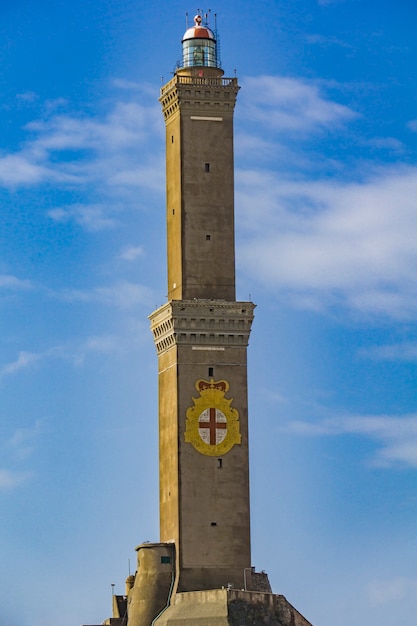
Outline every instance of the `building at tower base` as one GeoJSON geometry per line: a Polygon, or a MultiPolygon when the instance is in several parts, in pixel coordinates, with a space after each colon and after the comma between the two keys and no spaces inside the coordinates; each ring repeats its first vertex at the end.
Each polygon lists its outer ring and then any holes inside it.
{"type": "Polygon", "coordinates": [[[216,589],[194,592],[189,592],[177,594],[173,602],[153,623],[158,626],[258,626],[312,626],[282,595],[231,589],[216,589]]]}

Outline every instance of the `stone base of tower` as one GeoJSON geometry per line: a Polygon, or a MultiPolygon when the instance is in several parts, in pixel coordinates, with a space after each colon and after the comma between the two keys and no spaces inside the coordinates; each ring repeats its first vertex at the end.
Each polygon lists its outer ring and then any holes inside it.
{"type": "Polygon", "coordinates": [[[182,593],[178,593],[172,598],[171,605],[152,622],[156,626],[246,626],[313,626],[283,596],[270,593],[255,592],[232,589],[215,589],[211,590],[182,593]]]}
{"type": "Polygon", "coordinates": [[[186,568],[182,567],[180,572],[178,584],[176,590],[180,593],[185,592],[209,590],[220,588],[246,589],[246,590],[270,593],[272,592],[268,577],[265,572],[255,572],[255,567],[245,568],[226,568],[222,567],[202,568],[186,568]]]}

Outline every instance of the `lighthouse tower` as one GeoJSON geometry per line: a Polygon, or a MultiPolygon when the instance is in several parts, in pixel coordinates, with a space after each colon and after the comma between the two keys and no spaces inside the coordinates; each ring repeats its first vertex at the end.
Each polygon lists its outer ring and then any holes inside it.
{"type": "Polygon", "coordinates": [[[251,564],[250,535],[247,375],[247,349],[255,305],[251,302],[235,300],[233,113],[239,88],[237,77],[227,78],[221,70],[216,36],[199,13],[182,38],[182,60],[172,79],[162,87],[160,97],[166,129],[166,181],[167,261],[168,269],[167,302],[149,316],[158,359],[159,416],[160,536],[159,543],[143,543],[137,547],[137,571],[126,579],[126,595],[113,595],[113,616],[103,623],[115,626],[176,626],[183,625],[239,626],[243,624],[281,626],[312,626],[282,595],[272,594],[267,575],[255,571],[251,564]]]}
{"type": "Polygon", "coordinates": [[[246,572],[251,567],[250,542],[247,378],[247,348],[254,307],[253,303],[235,301],[233,114],[239,86],[236,78],[225,78],[217,54],[217,43],[213,32],[198,14],[182,39],[182,63],[171,80],[162,88],[160,97],[166,128],[166,151],[168,302],[150,316],[158,358],[159,382],[160,524],[160,541],[175,543],[178,591],[191,591],[233,585],[242,589],[246,572]]]}

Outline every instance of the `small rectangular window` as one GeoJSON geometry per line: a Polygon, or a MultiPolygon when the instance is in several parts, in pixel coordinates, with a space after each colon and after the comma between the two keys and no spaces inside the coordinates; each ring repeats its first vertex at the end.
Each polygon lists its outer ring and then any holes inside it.
{"type": "Polygon", "coordinates": [[[161,563],[163,564],[167,564],[171,563],[171,557],[169,556],[161,556],[161,563]]]}
{"type": "Polygon", "coordinates": [[[206,234],[206,239],[207,241],[211,240],[211,235],[210,234],[206,234]]]}
{"type": "Polygon", "coordinates": [[[205,172],[210,172],[210,163],[205,163],[205,172]]]}
{"type": "Polygon", "coordinates": [[[217,522],[211,522],[211,525],[212,527],[217,526],[217,522]]]}
{"type": "Polygon", "coordinates": [[[172,143],[174,143],[174,135],[172,135],[171,138],[172,143]]]}
{"type": "Polygon", "coordinates": [[[223,467],[223,459],[221,458],[216,459],[218,460],[218,469],[222,469],[223,467]]]}
{"type": "Polygon", "coordinates": [[[214,373],[214,369],[213,367],[209,367],[208,370],[208,376],[213,377],[214,373]]]}

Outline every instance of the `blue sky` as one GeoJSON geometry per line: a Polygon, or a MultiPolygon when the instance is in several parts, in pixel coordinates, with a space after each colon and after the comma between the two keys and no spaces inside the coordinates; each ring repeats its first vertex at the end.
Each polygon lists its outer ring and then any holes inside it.
{"type": "MultiPolygon", "coordinates": [[[[411,0],[372,2],[368,0],[278,0],[253,3],[224,1],[216,8],[225,76],[238,75],[241,86],[235,115],[236,217],[238,297],[258,304],[249,350],[252,534],[253,565],[268,572],[275,592],[284,594],[315,626],[408,623],[417,612],[417,405],[416,382],[417,340],[417,120],[415,74],[417,9],[411,0]]],[[[178,58],[187,10],[192,18],[197,8],[178,1],[151,3],[130,0],[2,1],[0,8],[0,213],[0,431],[0,623],[9,626],[66,626],[103,621],[111,612],[111,582],[123,594],[129,559],[134,572],[136,544],[158,538],[158,489],[156,357],[146,315],[166,301],[164,124],[157,99],[162,79],[167,82],[178,58]]]]}

